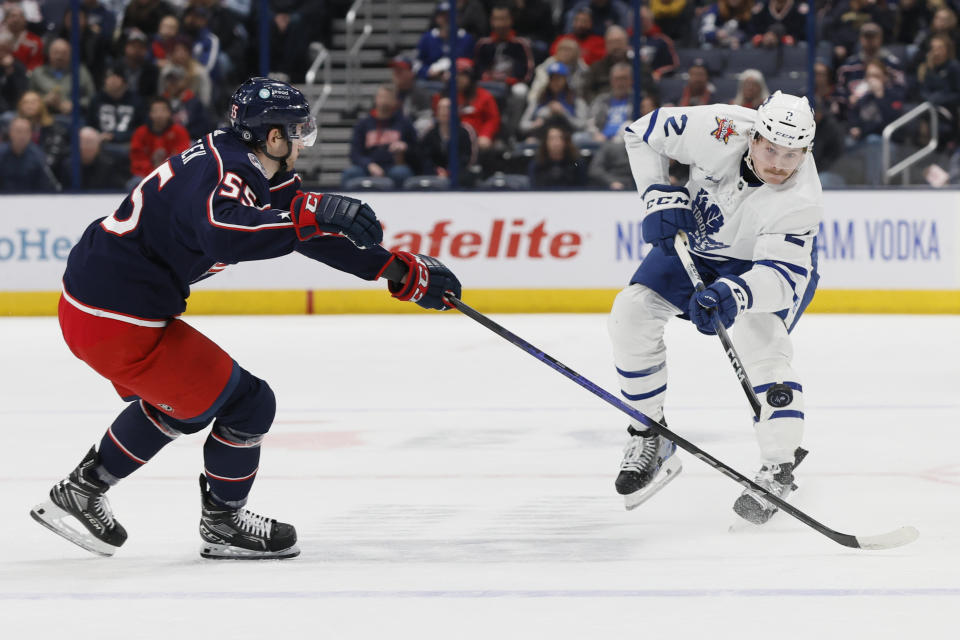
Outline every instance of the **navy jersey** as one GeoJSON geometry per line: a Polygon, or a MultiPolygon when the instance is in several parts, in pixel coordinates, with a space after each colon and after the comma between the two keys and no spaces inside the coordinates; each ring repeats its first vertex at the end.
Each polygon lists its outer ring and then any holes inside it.
{"type": "Polygon", "coordinates": [[[92,222],[69,255],[63,286],[70,296],[88,306],[146,320],[161,320],[179,315],[185,310],[191,284],[221,271],[229,264],[282,256],[295,251],[366,280],[374,280],[391,255],[380,246],[360,250],[344,237],[328,235],[301,242],[297,238],[288,208],[299,186],[299,178],[290,173],[268,180],[257,158],[231,130],[217,130],[195,142],[193,146],[165,161],[135,187],[112,216],[92,222]]]}

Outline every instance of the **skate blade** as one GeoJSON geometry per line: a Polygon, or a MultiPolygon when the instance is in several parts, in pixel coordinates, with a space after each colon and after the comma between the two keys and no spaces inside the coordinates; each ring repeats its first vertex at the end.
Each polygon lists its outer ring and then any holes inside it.
{"type": "Polygon", "coordinates": [[[659,472],[652,483],[640,490],[628,495],[624,496],[625,509],[630,511],[635,509],[645,502],[662,489],[682,471],[682,464],[678,457],[674,455],[664,462],[659,472]]]}
{"type": "Polygon", "coordinates": [[[204,558],[218,560],[259,560],[288,559],[300,555],[300,550],[296,544],[279,551],[258,551],[240,548],[235,546],[211,543],[205,543],[201,546],[200,555],[204,558]]]}
{"type": "Polygon", "coordinates": [[[118,547],[99,540],[86,529],[75,516],[64,510],[50,500],[33,508],[30,514],[37,522],[58,535],[84,549],[99,556],[108,557],[112,556],[118,547]]]}

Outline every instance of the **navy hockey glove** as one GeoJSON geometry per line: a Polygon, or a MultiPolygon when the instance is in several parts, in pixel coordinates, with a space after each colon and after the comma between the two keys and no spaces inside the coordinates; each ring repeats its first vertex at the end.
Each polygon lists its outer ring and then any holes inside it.
{"type": "Polygon", "coordinates": [[[342,235],[362,249],[379,244],[383,237],[382,228],[373,211],[368,205],[356,199],[338,195],[299,192],[292,200],[290,208],[298,239],[302,241],[307,240],[323,232],[342,235]]]}
{"type": "Polygon", "coordinates": [[[412,301],[424,308],[442,310],[451,308],[444,298],[445,293],[450,293],[458,299],[461,295],[461,284],[454,274],[440,261],[430,256],[401,251],[392,253],[391,258],[381,271],[381,275],[388,278],[388,289],[395,298],[404,301],[412,301]],[[405,273],[406,280],[402,281],[405,273]]]}
{"type": "Polygon", "coordinates": [[[737,282],[727,279],[720,279],[691,297],[689,304],[689,315],[691,320],[700,332],[707,335],[712,335],[716,333],[713,320],[714,313],[725,329],[731,327],[739,314],[752,306],[752,296],[745,282],[737,282]]]}
{"type": "Polygon", "coordinates": [[[643,195],[645,211],[641,229],[644,240],[658,247],[667,255],[675,255],[673,239],[679,229],[689,232],[697,230],[696,218],[691,210],[691,200],[688,191],[685,187],[655,184],[648,187],[643,195]]]}

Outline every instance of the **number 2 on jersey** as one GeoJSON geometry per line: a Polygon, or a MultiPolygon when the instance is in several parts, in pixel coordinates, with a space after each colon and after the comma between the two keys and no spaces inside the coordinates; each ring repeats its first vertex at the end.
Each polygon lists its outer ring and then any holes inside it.
{"type": "Polygon", "coordinates": [[[124,235],[134,230],[138,225],[143,206],[143,189],[147,183],[155,177],[159,177],[158,192],[174,175],[170,162],[166,161],[141,180],[130,194],[131,210],[129,217],[121,221],[116,217],[119,209],[101,222],[101,226],[107,231],[118,236],[124,235]]]}

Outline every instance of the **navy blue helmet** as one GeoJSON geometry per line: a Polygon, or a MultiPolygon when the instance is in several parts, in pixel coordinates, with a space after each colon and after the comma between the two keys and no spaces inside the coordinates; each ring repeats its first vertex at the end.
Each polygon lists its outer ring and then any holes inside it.
{"type": "Polygon", "coordinates": [[[289,140],[297,141],[306,146],[312,146],[316,140],[317,132],[315,120],[311,115],[308,101],[300,91],[287,83],[262,77],[256,77],[247,80],[236,90],[231,100],[229,117],[232,128],[247,143],[260,145],[264,143],[270,130],[279,126],[289,140]]]}

